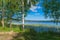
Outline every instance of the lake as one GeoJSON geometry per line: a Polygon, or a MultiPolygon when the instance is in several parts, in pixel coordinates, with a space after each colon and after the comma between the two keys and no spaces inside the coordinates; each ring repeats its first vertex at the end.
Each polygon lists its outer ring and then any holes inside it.
{"type": "MultiPolygon", "coordinates": [[[[24,28],[31,28],[37,31],[37,32],[46,31],[50,31],[48,30],[52,31],[57,32],[57,28],[51,27],[53,28],[45,27],[36,27],[31,26],[27,27],[24,28]]],[[[51,22],[26,22],[24,23],[29,25],[34,24],[40,24],[52,26],[56,26],[56,27],[59,26],[60,27],[60,23],[59,22],[57,26],[56,24],[57,23],[51,22]]],[[[22,22],[18,22],[14,21],[11,23],[14,24],[18,25],[22,24],[22,22]]],[[[60,28],[58,30],[60,31],[60,28]]]]}
{"type": "MultiPolygon", "coordinates": [[[[43,24],[52,25],[56,25],[56,23],[52,22],[31,22],[27,21],[27,22],[24,23],[27,24],[43,24]]],[[[14,21],[13,20],[12,24],[16,24],[19,25],[23,23],[19,21],[20,22],[14,21]]],[[[60,26],[60,22],[59,21],[58,26],[60,26]]]]}

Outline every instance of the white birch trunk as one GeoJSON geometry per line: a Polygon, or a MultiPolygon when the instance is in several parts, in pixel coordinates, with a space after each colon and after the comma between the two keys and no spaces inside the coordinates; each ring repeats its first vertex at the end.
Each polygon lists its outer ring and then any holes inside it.
{"type": "Polygon", "coordinates": [[[25,14],[24,9],[24,0],[21,0],[22,4],[22,22],[23,32],[24,30],[24,12],[25,14]]]}
{"type": "Polygon", "coordinates": [[[24,12],[22,15],[22,21],[23,31],[24,29],[24,12]]]}

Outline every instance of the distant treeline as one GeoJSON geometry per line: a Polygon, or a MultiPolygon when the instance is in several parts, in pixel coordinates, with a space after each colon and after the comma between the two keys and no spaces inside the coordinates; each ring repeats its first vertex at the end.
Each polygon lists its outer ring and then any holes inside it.
{"type": "MultiPolygon", "coordinates": [[[[25,20],[25,22],[58,22],[54,20],[53,20],[25,20]]],[[[60,20],[58,21],[59,22],[60,22],[60,20]]]]}

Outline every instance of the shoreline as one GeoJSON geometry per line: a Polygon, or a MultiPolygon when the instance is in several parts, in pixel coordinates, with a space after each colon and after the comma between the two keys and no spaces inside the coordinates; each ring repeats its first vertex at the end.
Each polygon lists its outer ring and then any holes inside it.
{"type": "Polygon", "coordinates": [[[37,27],[35,26],[40,27],[49,27],[50,28],[51,27],[58,28],[56,27],[60,28],[60,25],[54,25],[42,24],[25,24],[25,26],[33,26],[37,27]]]}

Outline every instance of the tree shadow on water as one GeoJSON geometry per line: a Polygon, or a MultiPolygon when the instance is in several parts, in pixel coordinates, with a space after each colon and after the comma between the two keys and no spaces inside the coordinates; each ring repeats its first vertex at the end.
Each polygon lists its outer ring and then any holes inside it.
{"type": "Polygon", "coordinates": [[[12,40],[37,40],[37,32],[31,29],[26,30],[28,31],[18,33],[15,37],[14,35],[12,40]]]}
{"type": "MultiPolygon", "coordinates": [[[[49,31],[46,32],[47,31],[37,32],[34,29],[31,29],[31,28],[29,29],[27,25],[27,29],[25,30],[25,32],[20,32],[15,35],[15,36],[14,35],[12,40],[60,40],[60,33],[51,31],[53,28],[52,29],[50,28],[49,31]],[[51,29],[51,30],[50,29],[51,29]]],[[[29,26],[29,27],[32,27],[32,26],[29,26]]],[[[43,28],[41,30],[43,30],[43,28]]]]}

